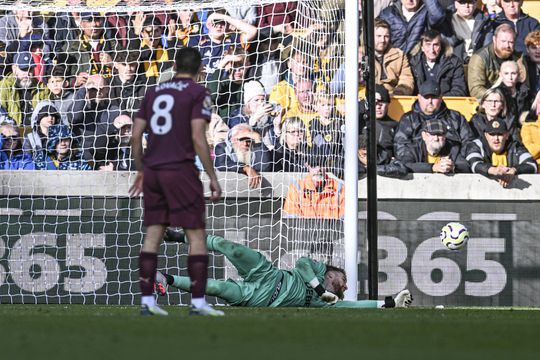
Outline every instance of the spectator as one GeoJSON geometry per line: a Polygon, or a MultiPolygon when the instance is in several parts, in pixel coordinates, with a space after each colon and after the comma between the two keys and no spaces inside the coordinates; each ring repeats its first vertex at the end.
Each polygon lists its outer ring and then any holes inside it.
{"type": "Polygon", "coordinates": [[[200,21],[197,15],[197,13],[192,10],[188,9],[180,9],[176,11],[177,17],[175,34],[180,43],[179,45],[188,46],[189,38],[192,36],[196,36],[200,34],[201,28],[200,21]]]}
{"type": "Polygon", "coordinates": [[[441,173],[446,174],[462,172],[470,172],[468,162],[461,154],[461,148],[460,144],[446,139],[446,129],[443,123],[440,119],[434,119],[432,120],[427,120],[423,123],[421,135],[422,141],[414,143],[407,147],[407,150],[400,159],[409,170],[414,173],[441,173]]]}
{"type": "Polygon", "coordinates": [[[287,70],[285,79],[280,81],[279,83],[272,88],[269,99],[270,102],[279,104],[285,112],[298,107],[298,100],[295,93],[294,87],[297,82],[302,79],[308,79],[310,76],[308,70],[309,68],[307,64],[306,56],[293,48],[291,56],[287,59],[287,70]]]}
{"type": "Polygon", "coordinates": [[[211,94],[213,102],[217,107],[217,113],[224,119],[228,121],[231,116],[234,109],[241,105],[244,97],[243,91],[243,87],[248,78],[247,74],[250,63],[244,49],[240,47],[235,47],[230,50],[230,53],[224,56],[218,63],[216,71],[210,76],[207,87],[211,94]]]}
{"type": "Polygon", "coordinates": [[[341,40],[336,28],[336,24],[329,25],[316,22],[308,28],[308,35],[304,41],[309,44],[307,47],[313,59],[313,69],[312,73],[316,91],[328,91],[328,84],[332,79],[341,62],[344,57],[344,50],[343,46],[344,42],[341,40]]]}
{"type": "Polygon", "coordinates": [[[519,139],[517,129],[514,124],[513,116],[508,116],[507,111],[506,100],[501,90],[497,88],[492,88],[487,90],[483,97],[480,99],[480,103],[476,113],[472,118],[470,124],[476,138],[481,137],[483,134],[487,123],[496,120],[505,122],[509,131],[515,139],[519,139]]]}
{"type": "MultiPolygon", "coordinates": [[[[408,170],[401,161],[391,158],[382,147],[380,147],[378,143],[377,150],[377,175],[396,178],[402,178],[408,174],[408,170]]],[[[359,137],[358,166],[359,177],[364,177],[367,173],[368,160],[367,153],[367,133],[363,132],[359,137]]],[[[376,131],[379,132],[380,128],[376,131]]]]}
{"type": "MultiPolygon", "coordinates": [[[[43,18],[36,13],[28,10],[29,2],[20,0],[15,2],[15,7],[20,6],[27,8],[7,12],[4,16],[0,18],[0,42],[4,44],[7,48],[11,43],[38,33],[43,34],[48,40],[48,28],[43,19],[43,18]]],[[[20,51],[20,49],[15,49],[15,51],[20,51]]]]}
{"type": "Polygon", "coordinates": [[[273,171],[272,155],[260,141],[258,134],[247,124],[238,124],[229,131],[229,137],[225,143],[217,143],[215,150],[215,166],[218,171],[231,171],[247,175],[249,180],[249,187],[252,189],[259,188],[262,180],[260,172],[273,171]]]}
{"type": "Polygon", "coordinates": [[[230,48],[237,46],[246,48],[250,41],[254,39],[257,33],[257,28],[243,21],[229,16],[224,9],[220,9],[212,11],[206,20],[206,25],[208,29],[208,34],[190,37],[189,46],[197,47],[201,54],[207,81],[215,71],[219,62],[230,48]],[[232,32],[231,28],[237,29],[232,32]]]}
{"type": "Polygon", "coordinates": [[[7,54],[6,59],[6,63],[12,63],[14,55],[20,52],[27,52],[31,54],[35,64],[33,70],[33,74],[37,81],[41,82],[45,82],[45,74],[51,69],[49,69],[52,65],[52,61],[48,41],[45,40],[45,35],[37,31],[41,31],[42,30],[36,30],[36,31],[20,39],[15,40],[8,45],[5,50],[7,54]]]}
{"type": "Polygon", "coordinates": [[[317,116],[310,122],[311,135],[313,146],[313,153],[333,157],[342,156],[343,150],[342,144],[343,138],[344,120],[337,116],[335,106],[335,97],[329,94],[320,92],[315,94],[315,109],[317,116]]]}
{"type": "Polygon", "coordinates": [[[422,33],[431,28],[434,28],[442,23],[445,17],[444,10],[438,2],[438,0],[396,0],[393,4],[381,11],[379,18],[385,21],[390,25],[392,42],[394,46],[400,49],[408,55],[416,44],[420,39],[422,33]]]}
{"type": "Polygon", "coordinates": [[[540,97],[538,94],[537,96],[531,110],[529,112],[522,114],[521,138],[524,145],[536,161],[540,170],[540,107],[538,104],[540,101],[540,97]]]}
{"type": "Polygon", "coordinates": [[[280,109],[276,109],[276,105],[266,102],[266,95],[263,86],[260,82],[254,80],[244,84],[244,105],[237,108],[232,112],[231,117],[228,122],[228,127],[233,128],[240,123],[249,124],[253,130],[257,132],[265,145],[270,148],[274,148],[276,141],[276,137],[274,129],[274,121],[281,121],[281,113],[280,109]]]}
{"type": "Polygon", "coordinates": [[[131,138],[133,121],[130,116],[124,113],[114,119],[112,126],[108,127],[108,133],[97,137],[93,147],[95,147],[93,160],[95,161],[94,169],[112,171],[112,170],[131,171],[136,170],[135,166],[135,162],[132,156],[130,144],[131,138]]]}
{"type": "Polygon", "coordinates": [[[55,65],[50,71],[47,77],[47,87],[49,91],[49,100],[44,101],[51,101],[66,124],[68,121],[68,114],[71,110],[73,106],[74,91],[69,86],[69,82],[66,76],[66,68],[61,65],[55,65]]]}
{"type": "Polygon", "coordinates": [[[16,53],[12,67],[12,73],[4,77],[0,82],[0,105],[6,109],[10,117],[14,119],[17,125],[28,126],[31,122],[31,115],[38,102],[48,98],[49,92],[43,83],[38,83],[32,72],[35,64],[31,54],[27,52],[16,53]]]}
{"type": "Polygon", "coordinates": [[[306,137],[307,142],[311,147],[311,140],[310,123],[317,115],[317,114],[314,108],[314,104],[313,87],[314,85],[312,80],[304,79],[299,79],[294,86],[294,93],[297,100],[297,107],[290,108],[285,113],[284,117],[287,118],[295,117],[301,119],[304,123],[305,128],[307,132],[306,137]]]}
{"type": "Polygon", "coordinates": [[[344,215],[345,205],[345,191],[343,183],[339,180],[329,177],[326,172],[326,162],[324,157],[318,156],[314,156],[307,159],[306,166],[308,170],[308,174],[296,182],[290,185],[286,196],[283,208],[283,218],[290,218],[329,219],[342,219],[344,215]]]}
{"type": "MultiPolygon", "coordinates": [[[[395,131],[397,130],[398,122],[388,116],[388,112],[390,101],[391,101],[389,93],[382,85],[375,85],[375,112],[376,120],[377,144],[379,153],[384,155],[390,159],[394,157],[394,141],[395,131]]],[[[367,125],[366,121],[367,117],[365,113],[365,99],[360,103],[359,110],[361,116],[359,122],[361,132],[367,131],[367,125]]]]}
{"type": "Polygon", "coordinates": [[[495,21],[497,25],[502,24],[508,24],[513,27],[516,33],[515,46],[515,51],[522,53],[526,51],[525,38],[531,31],[540,30],[540,24],[536,19],[522,12],[523,0],[501,0],[500,3],[502,10],[498,15],[495,21]]]}
{"type": "Polygon", "coordinates": [[[428,80],[421,85],[417,101],[413,104],[413,109],[402,116],[397,129],[394,140],[394,145],[395,155],[399,160],[406,155],[407,147],[421,140],[421,131],[423,123],[429,119],[437,119],[441,120],[446,129],[446,138],[459,144],[463,147],[470,141],[474,140],[474,134],[462,114],[456,111],[448,109],[441,97],[439,85],[432,80],[428,80]]]}
{"type": "Polygon", "coordinates": [[[149,81],[156,83],[160,75],[167,70],[173,68],[174,63],[176,38],[171,35],[165,42],[164,37],[165,27],[158,17],[149,16],[145,20],[140,34],[141,42],[141,50],[140,59],[143,63],[144,73],[149,81]]]}
{"type": "Polygon", "coordinates": [[[464,72],[463,63],[457,56],[452,54],[452,49],[442,38],[440,33],[435,30],[427,30],[422,36],[421,40],[417,47],[411,52],[410,64],[414,77],[417,90],[427,79],[436,81],[440,87],[442,96],[467,96],[467,89],[464,72]]]}
{"type": "Polygon", "coordinates": [[[140,53],[135,51],[130,52],[126,50],[118,52],[114,58],[114,69],[116,70],[110,81],[110,88],[109,95],[110,103],[122,111],[127,111],[134,112],[138,111],[141,102],[147,89],[155,84],[155,77],[148,78],[138,74],[138,62],[140,53]]]}
{"type": "Polygon", "coordinates": [[[483,175],[496,180],[504,187],[508,187],[519,174],[536,173],[538,168],[536,163],[532,156],[520,142],[513,140],[506,126],[505,122],[495,120],[487,123],[483,136],[468,144],[466,150],[466,156],[473,173],[479,173],[483,175]]]}
{"type": "Polygon", "coordinates": [[[218,143],[227,141],[228,136],[229,128],[219,115],[212,113],[211,118],[206,134],[207,141],[209,145],[211,152],[211,156],[214,156],[214,148],[218,143]]]}
{"type": "Polygon", "coordinates": [[[23,145],[23,149],[34,154],[43,150],[48,138],[48,130],[51,125],[59,124],[62,123],[68,125],[67,121],[63,119],[55,106],[51,101],[46,100],[39,103],[33,113],[31,119],[31,125],[32,131],[26,134],[23,145]]]}
{"type": "Polygon", "coordinates": [[[78,148],[77,142],[73,137],[72,133],[68,126],[63,124],[58,124],[49,126],[48,135],[48,140],[46,144],[46,148],[36,154],[35,161],[37,170],[91,170],[91,166],[82,158],[78,148]]]}
{"type": "Polygon", "coordinates": [[[0,126],[0,170],[34,170],[35,166],[31,154],[24,151],[23,150],[21,137],[18,129],[13,125],[6,124],[0,126]]]}
{"type": "Polygon", "coordinates": [[[482,0],[483,5],[482,8],[483,13],[492,20],[496,18],[498,14],[502,12],[502,8],[498,5],[500,5],[500,0],[482,0]]]}
{"type": "Polygon", "coordinates": [[[280,169],[286,172],[306,172],[305,160],[310,154],[309,147],[306,138],[306,131],[304,123],[301,119],[294,117],[291,118],[285,118],[281,131],[276,132],[280,135],[279,145],[275,148],[275,157],[276,169],[280,169]]]}
{"type": "Polygon", "coordinates": [[[443,36],[447,39],[449,44],[453,49],[453,53],[461,59],[467,65],[473,53],[490,43],[492,38],[491,34],[494,28],[492,19],[486,14],[477,8],[477,0],[455,0],[453,5],[447,9],[446,14],[445,26],[441,30],[443,36]]]}
{"type": "Polygon", "coordinates": [[[83,136],[83,158],[88,161],[93,161],[96,148],[94,143],[99,142],[99,137],[105,137],[112,132],[115,132],[113,122],[120,114],[120,110],[115,106],[111,104],[108,95],[109,89],[106,81],[104,77],[100,75],[91,75],[85,86],[81,87],[75,95],[73,109],[71,114],[72,118],[73,133],[77,136],[83,136]]]}
{"type": "Polygon", "coordinates": [[[507,24],[502,24],[495,30],[492,44],[484,47],[471,56],[468,67],[468,85],[470,95],[479,99],[483,96],[486,90],[493,86],[499,77],[500,65],[504,60],[512,60],[517,61],[520,55],[514,50],[515,38],[515,33],[512,27],[507,24]]]}
{"type": "Polygon", "coordinates": [[[79,87],[85,84],[90,75],[99,74],[106,76],[110,76],[112,69],[112,63],[111,50],[115,48],[115,44],[110,38],[110,34],[105,31],[104,24],[104,19],[100,13],[82,12],[80,15],[80,20],[81,36],[71,40],[63,41],[61,51],[67,54],[71,66],[69,71],[71,75],[75,76],[74,86],[79,87]]]}
{"type": "Polygon", "coordinates": [[[521,113],[530,109],[530,100],[529,89],[526,84],[520,81],[520,70],[516,61],[504,61],[500,67],[500,76],[494,87],[500,89],[505,98],[507,117],[507,127],[512,132],[520,126],[518,118],[521,113]]]}
{"type": "Polygon", "coordinates": [[[531,32],[526,36],[525,41],[526,51],[521,59],[521,61],[526,70],[525,73],[527,77],[527,84],[532,95],[537,93],[540,89],[540,30],[536,30],[531,32]]]}
{"type": "Polygon", "coordinates": [[[393,95],[412,95],[414,88],[414,80],[411,68],[407,57],[403,51],[396,47],[392,47],[391,38],[391,30],[389,24],[381,20],[376,20],[375,25],[375,32],[374,36],[375,40],[375,79],[376,83],[382,85],[393,95]]]}
{"type": "Polygon", "coordinates": [[[270,27],[265,29],[260,29],[258,33],[258,37],[257,41],[254,41],[254,46],[250,48],[251,58],[250,62],[251,66],[250,76],[260,81],[263,85],[267,94],[271,93],[273,87],[279,83],[280,79],[280,70],[282,66],[281,55],[280,57],[282,43],[280,41],[280,36],[276,35],[270,27]]]}

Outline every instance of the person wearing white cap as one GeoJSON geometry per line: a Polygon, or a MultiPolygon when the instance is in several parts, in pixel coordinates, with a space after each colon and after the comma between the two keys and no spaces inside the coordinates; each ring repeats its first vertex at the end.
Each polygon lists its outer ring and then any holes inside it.
{"type": "Polygon", "coordinates": [[[243,123],[249,124],[254,130],[260,134],[266,146],[271,147],[275,144],[275,134],[274,125],[276,118],[281,122],[281,115],[279,105],[275,104],[271,104],[266,101],[266,94],[263,86],[257,79],[244,84],[244,92],[243,105],[233,111],[228,121],[228,126],[232,128],[237,125],[243,123]]]}

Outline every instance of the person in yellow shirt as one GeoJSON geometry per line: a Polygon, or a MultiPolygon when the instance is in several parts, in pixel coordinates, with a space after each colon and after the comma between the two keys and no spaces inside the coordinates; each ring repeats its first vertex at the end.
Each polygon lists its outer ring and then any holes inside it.
{"type": "Polygon", "coordinates": [[[299,51],[293,49],[290,57],[287,62],[288,71],[285,79],[281,81],[272,88],[269,98],[269,102],[279,104],[284,111],[286,112],[292,109],[298,108],[298,100],[295,91],[295,84],[301,79],[309,78],[309,68],[306,56],[299,51]]]}

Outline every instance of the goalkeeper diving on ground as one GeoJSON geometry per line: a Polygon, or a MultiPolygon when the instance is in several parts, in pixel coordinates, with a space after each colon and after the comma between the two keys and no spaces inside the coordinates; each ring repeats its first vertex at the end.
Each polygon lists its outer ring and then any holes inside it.
{"type": "MultiPolygon", "coordinates": [[[[206,295],[219,297],[232,306],[261,307],[302,307],[369,308],[380,308],[409,307],[413,299],[408,289],[401,291],[395,298],[387,297],[383,300],[369,300],[351,301],[343,300],[344,292],[347,288],[347,278],[343,269],[321,263],[307,257],[298,259],[294,268],[285,270],[274,267],[261,253],[240,244],[230,241],[218,236],[208,235],[206,239],[208,250],[223,254],[234,266],[243,280],[220,280],[208,279],[206,290],[206,295]]],[[[161,296],[166,294],[166,285],[190,292],[191,282],[189,277],[166,274],[158,271],[156,277],[156,290],[161,296]]],[[[185,233],[167,228],[164,240],[170,242],[186,243],[185,233]]]]}

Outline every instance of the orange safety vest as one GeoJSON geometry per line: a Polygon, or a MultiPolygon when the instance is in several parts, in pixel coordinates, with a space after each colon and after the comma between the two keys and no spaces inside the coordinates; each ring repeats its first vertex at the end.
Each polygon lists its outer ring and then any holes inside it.
{"type": "Polygon", "coordinates": [[[283,217],[288,218],[332,219],[342,219],[344,215],[344,187],[343,182],[327,177],[325,185],[321,192],[317,191],[309,174],[295,183],[290,185],[288,191],[283,210],[283,217]]]}

